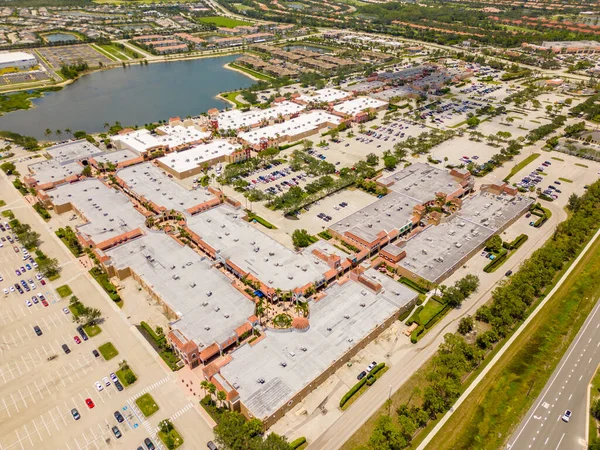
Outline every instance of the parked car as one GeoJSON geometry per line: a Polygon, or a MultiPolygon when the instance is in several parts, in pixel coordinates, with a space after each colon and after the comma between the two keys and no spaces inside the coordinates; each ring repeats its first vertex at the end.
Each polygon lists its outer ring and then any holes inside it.
{"type": "Polygon", "coordinates": [[[155,450],[155,447],[152,441],[148,438],[147,437],[144,441],[144,443],[148,450],[155,450]]]}
{"type": "Polygon", "coordinates": [[[87,398],[85,401],[85,402],[89,409],[91,409],[95,407],[95,405],[91,398],[87,398]]]}
{"type": "Polygon", "coordinates": [[[366,371],[362,371],[357,377],[357,380],[361,380],[363,378],[367,375],[367,372],[366,371]]]}
{"type": "Polygon", "coordinates": [[[125,420],[119,411],[115,411],[114,414],[114,416],[118,423],[121,423],[125,420]]]}
{"type": "Polygon", "coordinates": [[[39,326],[35,325],[37,326],[33,326],[35,327],[33,328],[37,336],[41,336],[43,333],[39,326]]]}
{"type": "Polygon", "coordinates": [[[118,439],[122,437],[122,435],[118,427],[117,426],[113,426],[112,429],[112,431],[115,437],[118,439]]]}
{"type": "Polygon", "coordinates": [[[74,419],[75,420],[79,420],[81,416],[76,408],[73,408],[71,411],[72,416],[74,419]]]}
{"type": "Polygon", "coordinates": [[[374,360],[368,367],[366,371],[368,372],[366,373],[370,373],[377,364],[374,360]]]}
{"type": "Polygon", "coordinates": [[[95,357],[99,357],[100,355],[99,353],[95,348],[92,352],[94,356],[95,357]]]}
{"type": "Polygon", "coordinates": [[[70,352],[70,350],[67,344],[63,344],[62,347],[62,348],[65,353],[65,354],[69,354],[70,352]]]}

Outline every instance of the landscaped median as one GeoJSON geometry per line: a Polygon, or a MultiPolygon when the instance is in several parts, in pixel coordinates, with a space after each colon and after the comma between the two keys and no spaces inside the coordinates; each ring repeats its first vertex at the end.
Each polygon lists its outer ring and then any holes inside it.
{"type": "Polygon", "coordinates": [[[99,347],[98,350],[101,354],[105,360],[109,360],[117,356],[118,352],[112,343],[108,342],[99,347]]]}
{"type": "Polygon", "coordinates": [[[152,396],[148,393],[146,393],[136,399],[135,402],[138,407],[142,413],[145,417],[149,417],[155,413],[160,409],[152,396]]]}
{"type": "Polygon", "coordinates": [[[168,345],[165,337],[163,333],[162,328],[158,327],[154,330],[145,322],[143,320],[137,328],[163,360],[174,372],[178,370],[182,367],[178,364],[180,360],[168,345]]]}
{"type": "Polygon", "coordinates": [[[161,440],[166,447],[170,450],[174,450],[181,446],[184,442],[183,439],[170,420],[171,419],[166,419],[158,423],[159,430],[158,435],[161,440]]]}
{"type": "Polygon", "coordinates": [[[368,389],[368,387],[375,383],[377,379],[381,377],[389,368],[385,363],[380,363],[373,368],[370,373],[353,386],[340,400],[340,408],[343,410],[347,409],[354,401],[368,389]]]}
{"type": "Polygon", "coordinates": [[[596,372],[594,377],[591,381],[590,385],[589,400],[590,409],[589,414],[589,431],[588,442],[590,450],[600,450],[600,366],[596,372]]]}
{"type": "Polygon", "coordinates": [[[517,164],[513,167],[508,175],[504,178],[504,182],[508,182],[512,176],[516,174],[533,161],[537,159],[540,155],[539,153],[533,153],[517,164]]]}

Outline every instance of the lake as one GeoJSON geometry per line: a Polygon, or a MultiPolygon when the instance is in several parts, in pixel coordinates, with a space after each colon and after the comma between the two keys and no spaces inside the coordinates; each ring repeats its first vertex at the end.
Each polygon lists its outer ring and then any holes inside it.
{"type": "Polygon", "coordinates": [[[229,105],[215,97],[218,93],[249,87],[254,81],[238,72],[225,68],[224,65],[236,59],[239,55],[150,64],[146,66],[134,65],[130,67],[107,70],[86,75],[60,91],[47,93],[41,98],[33,100],[35,108],[12,112],[0,117],[0,130],[7,130],[47,140],[44,134],[45,130],[83,130],[89,133],[104,132],[104,123],[114,124],[117,120],[124,125],[142,125],[175,116],[184,117],[197,115],[215,107],[222,109],[229,105]]]}
{"type": "Polygon", "coordinates": [[[43,35],[43,37],[46,41],[51,43],[58,42],[72,42],[79,41],[78,37],[72,34],[66,33],[51,33],[53,34],[49,34],[43,35]]]}

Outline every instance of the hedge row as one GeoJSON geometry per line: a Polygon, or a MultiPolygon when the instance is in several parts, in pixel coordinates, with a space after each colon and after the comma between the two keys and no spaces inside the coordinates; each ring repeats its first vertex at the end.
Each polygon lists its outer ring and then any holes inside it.
{"type": "Polygon", "coordinates": [[[424,327],[427,329],[431,328],[438,321],[450,310],[450,306],[447,305],[441,310],[427,322],[424,327]]]}
{"type": "Polygon", "coordinates": [[[419,325],[411,334],[411,343],[413,343],[414,344],[418,342],[419,338],[420,335],[424,333],[425,327],[421,325],[419,325]]]}
{"type": "Polygon", "coordinates": [[[548,219],[549,218],[545,215],[544,215],[534,223],[534,227],[537,228],[541,227],[548,219]]]}
{"type": "Polygon", "coordinates": [[[409,316],[412,310],[413,309],[409,309],[400,314],[400,315],[398,319],[399,321],[403,321],[407,319],[409,316]]]}
{"type": "Polygon", "coordinates": [[[403,284],[415,290],[420,293],[425,294],[429,291],[429,289],[423,286],[422,286],[414,281],[402,276],[399,281],[403,284]]]}
{"type": "Polygon", "coordinates": [[[501,249],[504,251],[503,252],[483,268],[484,272],[489,273],[493,272],[493,271],[498,267],[507,259],[508,253],[506,249],[501,249]]]}
{"type": "Polygon", "coordinates": [[[160,336],[155,333],[155,332],[146,322],[142,321],[140,325],[149,335],[154,341],[157,345],[158,345],[165,340],[165,336],[164,335],[160,336]]]}
{"type": "Polygon", "coordinates": [[[357,383],[341,398],[339,405],[341,409],[355,393],[359,391],[360,389],[367,381],[367,377],[364,377],[357,383]]]}
{"type": "Polygon", "coordinates": [[[424,309],[424,306],[421,305],[416,309],[414,313],[411,317],[405,324],[409,326],[416,322],[417,323],[420,325],[419,313],[424,309]]]}
{"type": "Polygon", "coordinates": [[[305,437],[301,437],[293,441],[289,444],[291,450],[295,450],[296,449],[303,445],[305,442],[306,444],[306,439],[305,437]]]}
{"type": "Polygon", "coordinates": [[[516,238],[510,245],[511,245],[511,249],[514,250],[518,249],[521,246],[528,240],[528,235],[524,234],[522,234],[516,238]]]}

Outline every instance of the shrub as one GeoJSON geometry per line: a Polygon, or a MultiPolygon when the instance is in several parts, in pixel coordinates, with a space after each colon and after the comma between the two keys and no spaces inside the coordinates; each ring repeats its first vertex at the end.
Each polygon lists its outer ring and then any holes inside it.
{"type": "Polygon", "coordinates": [[[413,309],[409,309],[400,314],[400,315],[398,319],[399,321],[403,321],[407,319],[410,314],[412,310],[413,309]]]}
{"type": "Polygon", "coordinates": [[[406,325],[410,326],[411,325],[415,322],[419,324],[420,325],[419,313],[424,309],[424,306],[420,305],[422,306],[418,306],[414,313],[411,317],[406,323],[406,325]]]}
{"type": "Polygon", "coordinates": [[[342,408],[353,395],[360,390],[360,389],[367,381],[367,377],[366,377],[362,379],[357,383],[341,398],[340,403],[340,408],[342,408]]]}
{"type": "Polygon", "coordinates": [[[140,325],[149,335],[154,341],[157,345],[159,345],[165,341],[165,337],[164,335],[158,336],[155,332],[146,322],[142,321],[140,325]]]}
{"type": "Polygon", "coordinates": [[[429,289],[423,286],[422,286],[418,283],[405,277],[401,277],[399,281],[403,284],[422,294],[426,294],[429,290],[429,289]]]}
{"type": "Polygon", "coordinates": [[[420,335],[424,332],[425,328],[424,326],[420,325],[411,333],[411,343],[415,344],[416,342],[417,344],[420,335]]]}
{"type": "Polygon", "coordinates": [[[293,441],[289,444],[291,450],[294,450],[305,444],[307,440],[306,439],[305,437],[300,437],[293,441]]]}

